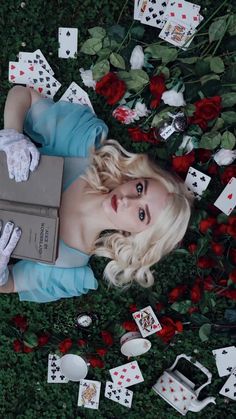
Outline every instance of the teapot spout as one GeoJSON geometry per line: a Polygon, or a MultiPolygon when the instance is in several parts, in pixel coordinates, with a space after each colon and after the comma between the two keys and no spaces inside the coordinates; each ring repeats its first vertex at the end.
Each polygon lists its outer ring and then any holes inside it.
{"type": "Polygon", "coordinates": [[[201,401],[197,400],[192,401],[190,407],[189,405],[189,410],[193,412],[197,412],[201,411],[204,407],[210,403],[212,403],[216,404],[215,399],[215,397],[208,397],[201,401]]]}

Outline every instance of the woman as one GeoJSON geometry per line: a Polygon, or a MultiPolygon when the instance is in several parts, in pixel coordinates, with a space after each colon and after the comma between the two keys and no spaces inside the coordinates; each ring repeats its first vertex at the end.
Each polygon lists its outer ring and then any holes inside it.
{"type": "Polygon", "coordinates": [[[36,142],[42,144],[41,154],[58,155],[65,156],[64,186],[60,210],[60,241],[58,258],[54,266],[28,261],[21,261],[15,264],[9,274],[7,267],[8,260],[20,236],[20,231],[12,225],[5,227],[0,242],[0,279],[2,274],[1,292],[18,292],[20,300],[40,302],[54,301],[63,298],[77,296],[97,288],[97,282],[88,264],[90,256],[94,254],[112,259],[105,268],[104,277],[116,286],[122,286],[135,280],[144,287],[152,285],[154,280],[150,267],[173,249],[183,237],[188,225],[192,198],[183,182],[154,165],[145,154],[137,155],[126,151],[114,140],[104,141],[107,134],[107,126],[93,114],[89,108],[61,101],[56,103],[48,99],[43,99],[37,92],[21,86],[15,86],[8,94],[4,115],[4,130],[0,131],[0,149],[7,153],[9,176],[17,181],[23,181],[27,179],[29,172],[37,167],[39,152],[23,131],[36,142]]]}

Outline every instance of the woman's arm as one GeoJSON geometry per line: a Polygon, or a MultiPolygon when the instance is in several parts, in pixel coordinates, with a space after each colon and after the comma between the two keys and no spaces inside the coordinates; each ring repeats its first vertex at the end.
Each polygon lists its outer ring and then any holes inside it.
{"type": "Polygon", "coordinates": [[[18,132],[23,133],[23,125],[26,114],[32,104],[42,98],[40,94],[33,90],[29,88],[18,85],[15,85],[9,92],[6,100],[4,112],[4,129],[14,129],[18,132]]]}

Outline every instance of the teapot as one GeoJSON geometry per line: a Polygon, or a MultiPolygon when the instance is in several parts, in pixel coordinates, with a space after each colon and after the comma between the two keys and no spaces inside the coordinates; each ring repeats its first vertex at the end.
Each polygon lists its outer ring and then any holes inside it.
{"type": "Polygon", "coordinates": [[[163,373],[153,387],[152,386],[153,390],[180,413],[184,416],[188,411],[197,412],[201,411],[204,407],[210,403],[215,403],[215,397],[208,397],[201,401],[198,400],[198,396],[203,387],[204,387],[211,382],[212,375],[209,370],[197,361],[193,362],[191,359],[191,357],[183,354],[177,356],[175,361],[172,366],[163,373]],[[190,362],[202,371],[208,377],[207,381],[198,388],[194,390],[195,384],[186,377],[179,371],[176,369],[174,369],[176,365],[180,358],[184,358],[190,362]]]}

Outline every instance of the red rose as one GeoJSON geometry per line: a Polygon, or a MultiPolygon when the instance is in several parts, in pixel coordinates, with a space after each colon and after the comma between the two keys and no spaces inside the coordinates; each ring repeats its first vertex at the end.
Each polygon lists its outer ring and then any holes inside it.
{"type": "Polygon", "coordinates": [[[222,244],[213,242],[212,241],[211,248],[216,255],[218,256],[222,256],[224,253],[224,246],[222,244]]]}
{"type": "Polygon", "coordinates": [[[194,284],[191,289],[190,294],[191,301],[194,303],[198,303],[200,301],[202,294],[200,286],[198,282],[194,284]]]}
{"type": "Polygon", "coordinates": [[[38,346],[43,346],[47,344],[50,338],[49,334],[43,334],[39,336],[38,339],[38,346]]]}
{"type": "Polygon", "coordinates": [[[145,142],[153,144],[156,144],[160,142],[161,141],[157,139],[155,128],[151,128],[149,131],[145,132],[141,130],[141,129],[137,127],[132,127],[134,128],[128,128],[128,133],[131,138],[134,142],[145,142]]]}
{"type": "Polygon", "coordinates": [[[112,112],[112,116],[117,120],[123,124],[129,124],[133,123],[136,119],[137,115],[136,111],[129,108],[128,106],[122,105],[123,106],[119,106],[112,112]]]}
{"type": "Polygon", "coordinates": [[[107,348],[98,348],[97,350],[96,348],[96,353],[102,357],[105,356],[105,355],[107,352],[108,351],[107,348]]]}
{"type": "Polygon", "coordinates": [[[198,101],[194,103],[195,107],[195,112],[193,116],[189,119],[190,124],[196,124],[200,126],[203,130],[207,130],[207,122],[212,120],[218,117],[221,110],[221,97],[219,96],[213,96],[215,97],[201,99],[198,101]]]}
{"type": "Polygon", "coordinates": [[[230,215],[228,218],[228,224],[231,225],[235,226],[236,228],[236,215],[230,215]]]}
{"type": "Polygon", "coordinates": [[[218,168],[217,164],[213,162],[214,163],[212,163],[208,166],[207,171],[209,175],[217,175],[218,173],[218,168]]]}
{"type": "Polygon", "coordinates": [[[199,224],[199,228],[200,232],[204,234],[205,233],[210,229],[216,224],[217,224],[217,220],[213,217],[208,217],[208,218],[201,220],[199,224]]]}
{"type": "Polygon", "coordinates": [[[197,244],[195,243],[190,243],[192,244],[188,245],[188,251],[193,254],[194,253],[196,252],[197,248],[197,244]]]}
{"type": "Polygon", "coordinates": [[[164,310],[165,307],[163,303],[159,302],[157,304],[156,302],[155,308],[157,312],[162,312],[160,311],[164,310]]]}
{"type": "Polygon", "coordinates": [[[133,321],[126,321],[122,323],[122,327],[127,331],[131,332],[133,331],[137,331],[138,329],[138,328],[135,322],[133,321]]]}
{"type": "Polygon", "coordinates": [[[208,291],[212,291],[214,289],[215,285],[212,277],[210,275],[206,277],[205,277],[203,281],[203,286],[204,290],[208,291]]]}
{"type": "Polygon", "coordinates": [[[227,234],[228,225],[226,224],[221,223],[221,224],[216,227],[215,227],[213,232],[215,237],[220,236],[226,234],[227,234]]]}
{"type": "Polygon", "coordinates": [[[15,316],[11,319],[11,320],[15,326],[21,330],[21,332],[25,332],[28,328],[27,319],[25,316],[17,315],[15,316]]]}
{"type": "Polygon", "coordinates": [[[104,76],[101,80],[97,81],[95,89],[97,94],[99,94],[105,97],[109,105],[113,105],[117,103],[124,95],[126,90],[126,85],[124,81],[119,79],[117,75],[114,73],[110,72],[104,76]]]}
{"type": "Polygon", "coordinates": [[[129,311],[132,313],[136,311],[138,311],[138,307],[134,304],[131,304],[129,307],[129,311]]]}
{"type": "Polygon", "coordinates": [[[173,302],[177,301],[180,297],[182,297],[185,292],[187,288],[187,285],[182,284],[177,286],[169,292],[168,297],[169,302],[173,303],[173,302]]]}
{"type": "Polygon", "coordinates": [[[197,151],[198,156],[198,160],[203,163],[207,162],[211,157],[212,156],[212,152],[211,150],[199,148],[197,151]]]}
{"type": "Polygon", "coordinates": [[[78,339],[77,344],[79,347],[83,347],[86,346],[87,342],[83,339],[78,339]]]}
{"type": "Polygon", "coordinates": [[[189,307],[188,312],[190,314],[194,313],[195,312],[199,311],[198,307],[194,306],[190,306],[192,307],[189,307]]]}
{"type": "Polygon", "coordinates": [[[149,86],[151,94],[155,98],[151,100],[150,104],[150,108],[154,109],[158,107],[160,103],[162,94],[166,91],[165,80],[164,76],[162,75],[155,75],[157,76],[153,76],[150,80],[150,86],[149,86]]]}
{"type": "Polygon", "coordinates": [[[105,364],[104,363],[101,359],[93,357],[88,357],[88,360],[91,366],[95,368],[95,367],[98,368],[103,368],[105,364]]]}
{"type": "Polygon", "coordinates": [[[204,256],[201,257],[200,256],[197,262],[197,266],[202,269],[207,269],[211,268],[215,265],[215,261],[212,259],[208,257],[204,256]]]}
{"type": "Polygon", "coordinates": [[[236,269],[234,269],[234,270],[230,272],[229,276],[230,280],[232,280],[235,284],[236,282],[236,269]]]}
{"type": "Polygon", "coordinates": [[[227,234],[233,237],[234,238],[236,238],[236,226],[234,225],[228,225],[227,228],[227,234]]]}
{"type": "Polygon", "coordinates": [[[156,333],[165,343],[168,343],[172,338],[175,334],[177,332],[182,332],[183,330],[183,326],[181,322],[172,320],[170,317],[162,317],[160,320],[161,326],[162,324],[162,329],[156,333]]]}
{"type": "Polygon", "coordinates": [[[231,248],[229,252],[229,256],[231,261],[232,261],[232,263],[236,264],[236,248],[231,248]]]}
{"type": "Polygon", "coordinates": [[[218,280],[217,283],[218,286],[225,287],[227,286],[227,281],[228,283],[227,279],[222,278],[218,280]]]}
{"type": "Polygon", "coordinates": [[[66,353],[71,347],[73,343],[72,340],[73,339],[67,338],[65,339],[61,342],[59,343],[58,347],[61,353],[66,353]]]}
{"type": "Polygon", "coordinates": [[[236,301],[236,289],[232,290],[224,290],[223,293],[222,291],[220,295],[236,301]]]}
{"type": "Polygon", "coordinates": [[[22,342],[17,339],[16,338],[13,342],[13,348],[15,352],[22,352],[23,347],[22,342]]]}
{"type": "Polygon", "coordinates": [[[26,353],[30,353],[34,351],[34,348],[32,348],[24,344],[23,345],[23,352],[26,353]]]}
{"type": "Polygon", "coordinates": [[[236,165],[233,165],[226,167],[224,171],[221,175],[220,178],[221,176],[221,182],[222,180],[223,184],[227,184],[230,180],[232,177],[236,177],[236,165]]]}
{"type": "Polygon", "coordinates": [[[112,334],[108,331],[102,331],[101,334],[103,342],[107,345],[110,346],[113,344],[113,339],[112,334]]]}
{"type": "Polygon", "coordinates": [[[195,154],[193,149],[191,152],[183,156],[172,156],[172,166],[175,171],[180,172],[187,172],[187,171],[192,164],[194,163],[195,159],[195,154]]]}

